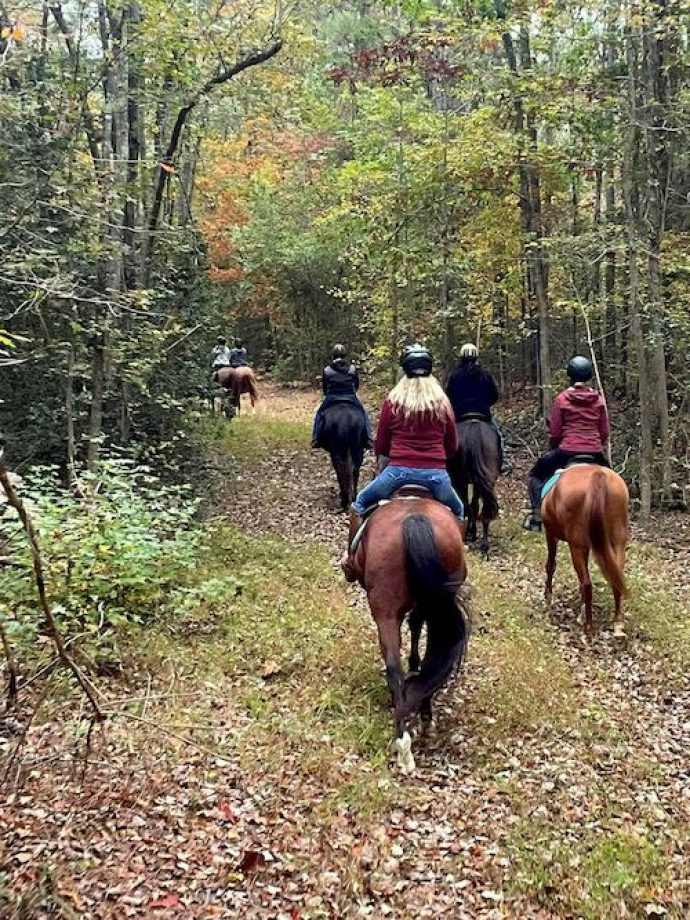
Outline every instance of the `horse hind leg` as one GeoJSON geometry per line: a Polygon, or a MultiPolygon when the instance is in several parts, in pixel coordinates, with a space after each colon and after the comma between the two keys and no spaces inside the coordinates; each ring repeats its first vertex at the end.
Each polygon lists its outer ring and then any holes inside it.
{"type": "Polygon", "coordinates": [[[547,547],[546,576],[545,591],[545,600],[547,608],[550,610],[552,606],[553,596],[553,578],[556,568],[558,541],[552,537],[548,530],[546,531],[547,547]]]}
{"type": "Polygon", "coordinates": [[[570,551],[573,564],[580,583],[581,603],[584,613],[584,623],[585,633],[588,639],[592,639],[593,633],[592,587],[588,564],[589,560],[589,550],[584,547],[570,545],[570,551]]]}
{"type": "Polygon", "coordinates": [[[398,766],[404,774],[411,774],[415,768],[415,763],[411,748],[411,738],[406,726],[406,712],[404,692],[405,681],[400,658],[401,646],[400,624],[401,620],[396,614],[392,616],[389,610],[377,617],[376,604],[370,604],[377,624],[381,654],[385,663],[387,681],[395,714],[395,742],[398,766]]]}

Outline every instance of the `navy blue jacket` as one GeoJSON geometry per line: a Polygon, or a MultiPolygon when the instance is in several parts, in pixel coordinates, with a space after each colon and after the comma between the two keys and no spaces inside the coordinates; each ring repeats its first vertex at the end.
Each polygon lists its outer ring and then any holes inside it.
{"type": "Polygon", "coordinates": [[[359,377],[356,367],[347,358],[333,360],[323,371],[322,386],[324,394],[328,396],[338,396],[355,395],[359,385],[359,377]]]}
{"type": "Polygon", "coordinates": [[[491,417],[491,407],[498,401],[499,395],[496,384],[490,372],[485,369],[476,361],[468,364],[460,362],[451,374],[446,385],[446,392],[451,403],[456,419],[459,420],[464,415],[475,413],[483,415],[488,421],[491,417]]]}

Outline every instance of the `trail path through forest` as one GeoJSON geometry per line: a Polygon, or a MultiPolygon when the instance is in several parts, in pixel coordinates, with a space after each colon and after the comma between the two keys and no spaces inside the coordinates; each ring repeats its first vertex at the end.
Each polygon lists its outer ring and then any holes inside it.
{"type": "Polygon", "coordinates": [[[416,746],[418,773],[406,780],[389,768],[391,720],[373,626],[361,591],[345,585],[335,564],[347,531],[326,455],[309,450],[308,426],[318,399],[314,392],[265,385],[259,414],[210,427],[209,452],[222,477],[214,506],[217,535],[214,576],[221,593],[131,648],[130,688],[110,705],[120,714],[96,741],[84,783],[74,749],[74,712],[37,724],[28,736],[20,783],[7,791],[5,840],[6,889],[26,891],[26,917],[127,917],[406,917],[502,918],[689,916],[690,912],[690,715],[687,541],[657,549],[642,541],[631,551],[630,641],[621,649],[611,639],[607,595],[598,579],[595,588],[601,630],[592,645],[584,643],[573,613],[576,583],[564,553],[559,559],[553,616],[546,616],[541,599],[544,555],[542,539],[519,530],[522,483],[517,473],[500,486],[503,511],[489,562],[470,551],[469,566],[473,595],[473,633],[466,665],[455,684],[439,696],[433,737],[416,746]]]}

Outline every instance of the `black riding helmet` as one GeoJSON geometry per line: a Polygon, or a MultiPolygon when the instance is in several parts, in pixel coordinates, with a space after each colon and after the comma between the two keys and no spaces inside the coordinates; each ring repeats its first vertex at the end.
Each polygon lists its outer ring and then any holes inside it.
{"type": "Polygon", "coordinates": [[[345,346],[341,344],[336,344],[333,348],[332,352],[332,356],[334,360],[346,358],[347,354],[347,350],[345,346]]]}
{"type": "Polygon", "coordinates": [[[234,339],[234,343],[235,347],[239,348],[243,347],[243,342],[241,338],[237,337],[234,339]]]}
{"type": "Polygon", "coordinates": [[[574,356],[569,362],[566,370],[568,378],[574,382],[585,382],[591,380],[593,373],[593,369],[591,361],[587,358],[583,356],[574,356]]]}
{"type": "Polygon", "coordinates": [[[222,345],[226,344],[226,339],[224,336],[220,335],[217,338],[217,343],[222,345]]]}
{"type": "Polygon", "coordinates": [[[406,376],[410,378],[430,376],[432,372],[433,362],[432,356],[426,347],[418,343],[406,347],[403,352],[400,361],[401,366],[406,376]]]}

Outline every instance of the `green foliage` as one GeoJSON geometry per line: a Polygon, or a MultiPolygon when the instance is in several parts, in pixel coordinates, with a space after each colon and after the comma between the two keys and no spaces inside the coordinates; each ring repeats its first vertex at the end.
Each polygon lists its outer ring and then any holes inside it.
{"type": "MultiPolygon", "coordinates": [[[[184,489],[165,486],[147,470],[121,461],[108,461],[97,476],[86,476],[83,482],[87,497],[79,499],[56,483],[53,469],[35,468],[22,491],[38,534],[49,603],[65,634],[96,637],[115,628],[120,629],[149,621],[166,606],[170,589],[188,580],[196,566],[202,536],[194,521],[197,505],[184,489]]],[[[42,619],[29,550],[24,544],[18,520],[3,525],[7,540],[13,546],[15,566],[0,569],[0,618],[10,638],[25,652],[38,636],[42,619]]]]}

